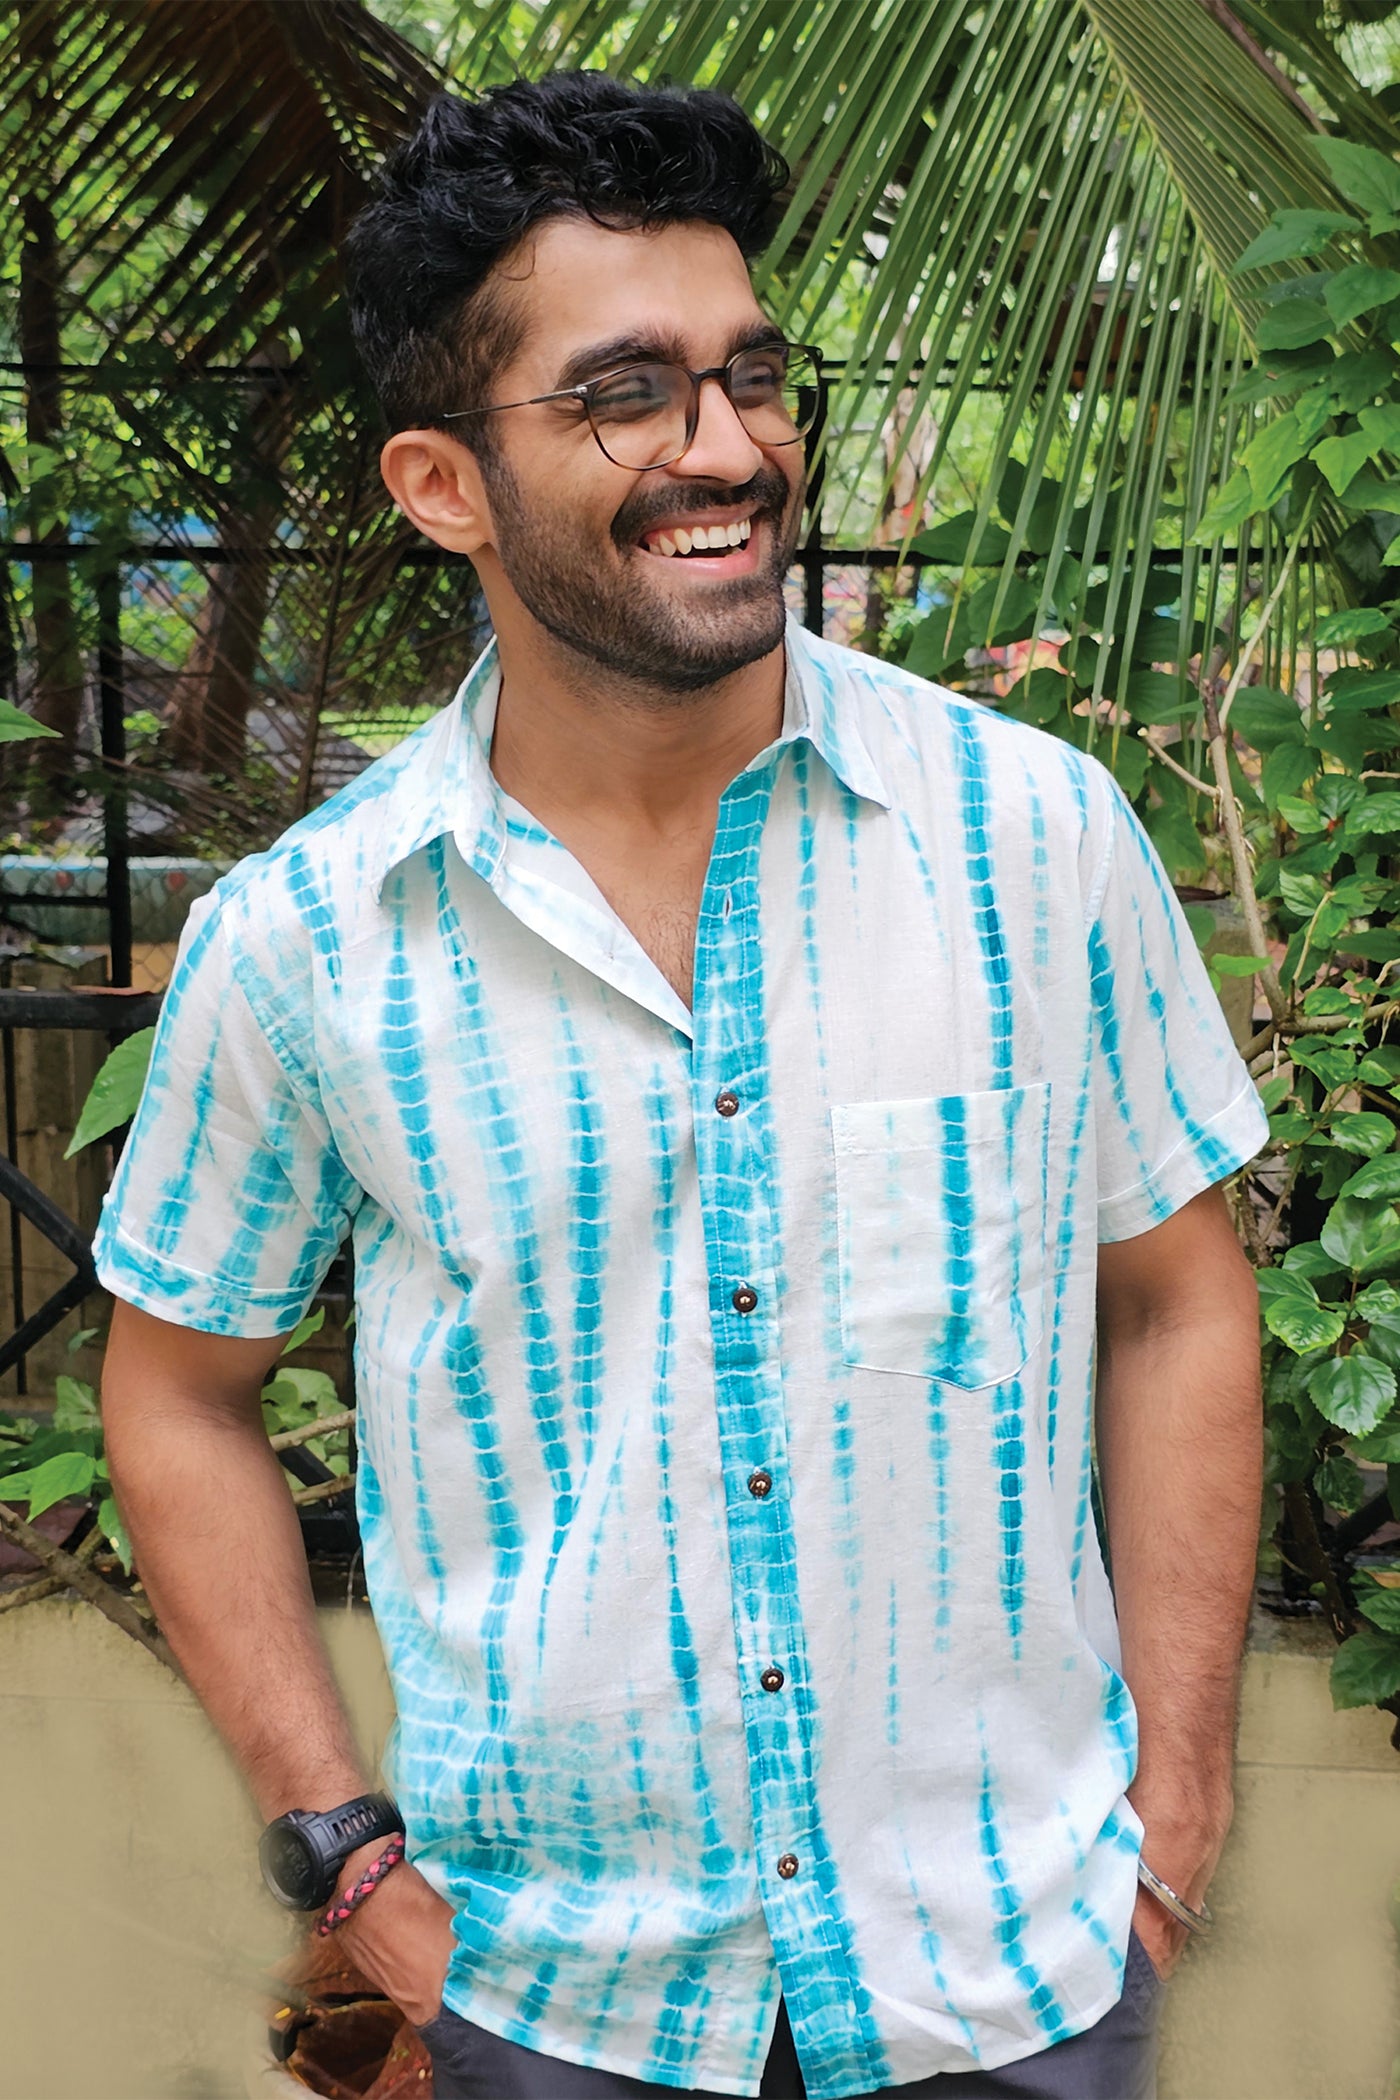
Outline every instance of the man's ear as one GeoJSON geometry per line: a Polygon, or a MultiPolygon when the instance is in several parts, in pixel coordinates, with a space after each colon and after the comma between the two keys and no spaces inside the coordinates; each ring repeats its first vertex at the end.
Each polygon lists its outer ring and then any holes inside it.
{"type": "Polygon", "coordinates": [[[484,481],[476,457],[468,448],[438,430],[412,429],[395,433],[385,444],[380,455],[381,476],[397,508],[427,537],[451,551],[472,555],[495,538],[484,481]]]}

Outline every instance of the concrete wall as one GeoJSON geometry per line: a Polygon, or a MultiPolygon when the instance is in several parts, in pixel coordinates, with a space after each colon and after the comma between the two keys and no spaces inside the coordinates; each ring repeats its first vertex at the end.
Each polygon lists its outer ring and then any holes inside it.
{"type": "MultiPolygon", "coordinates": [[[[23,2100],[245,2100],[258,1975],[288,1947],[293,1927],[262,1892],[255,1863],[256,1820],[229,1763],[190,1696],[157,1663],[89,1608],[56,1597],[0,1616],[0,1799],[5,1805],[5,1900],[0,1906],[0,2094],[23,2100]]],[[[1209,1949],[1192,1950],[1174,1982],[1165,2025],[1160,2100],[1392,2100],[1391,2062],[1400,2046],[1400,1994],[1386,1900],[1400,1872],[1400,1762],[1375,1711],[1334,1716],[1327,1694],[1327,1644],[1265,1626],[1247,1665],[1235,1829],[1211,1897],[1221,1928],[1209,1949]]],[[[322,1624],[364,1744],[380,1743],[392,1711],[372,1622],[359,1610],[325,1610],[322,1624]]]]}

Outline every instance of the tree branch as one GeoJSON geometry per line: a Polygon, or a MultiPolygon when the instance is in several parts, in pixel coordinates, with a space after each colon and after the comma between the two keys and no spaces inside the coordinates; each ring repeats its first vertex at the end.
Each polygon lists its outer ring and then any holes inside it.
{"type": "Polygon", "coordinates": [[[28,1522],[0,1504],[0,1533],[40,1562],[49,1573],[77,1592],[179,1677],[178,1665],[166,1641],[127,1596],[115,1589],[77,1557],[47,1540],[28,1522]]]}

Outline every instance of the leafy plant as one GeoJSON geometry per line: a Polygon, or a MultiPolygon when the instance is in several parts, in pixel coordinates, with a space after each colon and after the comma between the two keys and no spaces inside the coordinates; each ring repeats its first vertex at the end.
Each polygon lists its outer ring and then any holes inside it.
{"type": "MultiPolygon", "coordinates": [[[[129,1575],[133,1569],[132,1551],[110,1486],[98,1399],[91,1385],[60,1374],[52,1417],[46,1424],[35,1418],[0,1411],[0,1502],[19,1505],[30,1521],[62,1501],[82,1497],[94,1504],[95,1521],[129,1575]]],[[[271,1437],[290,1432],[337,1477],[350,1474],[349,1427],[344,1421],[311,1438],[303,1434],[311,1425],[342,1413],[334,1381],[324,1371],[283,1363],[264,1385],[261,1396],[264,1422],[271,1437]]],[[[323,1308],[304,1318],[283,1344],[282,1359],[300,1349],[325,1324],[323,1308]]],[[[70,1341],[70,1351],[92,1338],[92,1330],[85,1330],[70,1341]]]]}
{"type": "Polygon", "coordinates": [[[1400,247],[1400,164],[1370,146],[1320,137],[1310,147],[1337,192],[1328,210],[1279,209],[1234,267],[1269,304],[1254,365],[1235,382],[1234,400],[1270,404],[1190,538],[1217,559],[1223,540],[1273,539],[1281,553],[1263,577],[1251,630],[1215,621],[1186,561],[1154,554],[1143,600],[1151,617],[1123,644],[1111,623],[1109,576],[1095,577],[1092,519],[1074,512],[1052,573],[1058,495],[1026,517],[1014,474],[987,503],[915,541],[936,560],[968,561],[991,510],[1021,519],[1020,568],[939,609],[911,634],[909,665],[982,691],[998,705],[1101,755],[1113,767],[1178,878],[1205,875],[1232,888],[1248,929],[1248,956],[1212,958],[1216,974],[1255,977],[1270,1014],[1246,1049],[1270,1115],[1270,1145],[1239,1201],[1239,1223],[1260,1271],[1270,1485],[1279,1505],[1271,1562],[1322,1603],[1340,1642],[1331,1681],[1337,1706],[1379,1704],[1400,1715],[1400,1569],[1358,1565],[1357,1554],[1400,1506],[1400,1132],[1396,906],[1400,903],[1400,578],[1400,247]],[[1031,636],[1067,572],[1058,660],[990,693],[986,648],[1031,636]]]}

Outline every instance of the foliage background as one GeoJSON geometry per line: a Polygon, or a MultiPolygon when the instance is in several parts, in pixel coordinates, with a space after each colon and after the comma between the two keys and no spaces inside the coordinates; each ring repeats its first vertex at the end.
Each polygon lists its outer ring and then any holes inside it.
{"type": "MultiPolygon", "coordinates": [[[[1400,1707],[1400,1578],[1391,1520],[1400,1506],[1400,1167],[1394,1043],[1400,655],[1391,571],[1400,560],[1400,11],[1377,0],[988,0],[931,9],[878,0],[242,0],[193,10],[179,0],[31,0],[4,15],[3,264],[6,585],[0,643],[14,703],[49,736],[0,744],[9,846],[21,854],[96,840],[95,580],[121,562],[131,809],[144,849],[231,855],[264,842],[450,693],[482,630],[471,570],[425,558],[377,489],[375,417],[351,362],[336,293],[335,246],[385,147],[444,78],[468,88],[563,63],[714,84],[735,93],[793,164],[785,213],[756,277],[775,316],[838,359],[813,534],[889,554],[844,615],[848,635],[1097,753],[1117,774],[1186,895],[1219,980],[1240,989],[1239,1038],[1273,1113],[1271,1148],[1234,1191],[1238,1227],[1262,1274],[1271,1458],[1262,1561],[1279,1609],[1324,1611],[1338,1637],[1337,1700],[1400,1707]]],[[[36,1506],[34,1427],[16,1424],[1,1462],[36,1506]]],[[[101,1460],[68,1395],[67,1455],[101,1460]]]]}

